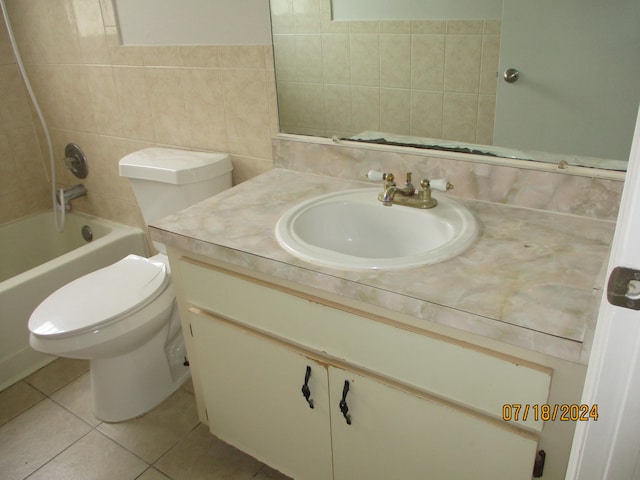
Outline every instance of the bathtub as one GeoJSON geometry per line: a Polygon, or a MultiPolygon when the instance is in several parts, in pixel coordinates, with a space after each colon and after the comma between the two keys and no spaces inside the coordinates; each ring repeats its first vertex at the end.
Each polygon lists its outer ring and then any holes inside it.
{"type": "Polygon", "coordinates": [[[0,391],[50,362],[56,358],[34,351],[29,345],[27,324],[31,313],[41,301],[57,289],[76,278],[117,261],[131,253],[147,256],[145,236],[141,230],[88,215],[74,212],[67,214],[64,233],[57,233],[52,212],[42,212],[0,225],[0,391]],[[91,230],[92,240],[84,240],[82,230],[86,225],[91,230]]]}

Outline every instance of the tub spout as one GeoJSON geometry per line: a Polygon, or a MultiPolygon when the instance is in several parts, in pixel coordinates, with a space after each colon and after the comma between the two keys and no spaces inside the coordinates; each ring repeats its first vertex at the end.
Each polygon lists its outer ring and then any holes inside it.
{"type": "Polygon", "coordinates": [[[77,184],[67,189],[61,190],[61,194],[57,197],[59,205],[62,200],[64,203],[64,207],[66,212],[70,211],[71,209],[70,201],[79,197],[87,194],[87,190],[83,184],[77,184]]]}

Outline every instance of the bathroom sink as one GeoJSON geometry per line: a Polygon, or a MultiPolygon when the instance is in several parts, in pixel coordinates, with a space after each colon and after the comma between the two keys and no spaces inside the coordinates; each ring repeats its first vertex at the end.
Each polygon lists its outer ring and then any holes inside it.
{"type": "Polygon", "coordinates": [[[398,205],[384,206],[377,198],[380,188],[364,188],[337,192],[317,197],[301,203],[284,213],[276,225],[275,234],[280,245],[293,255],[312,264],[350,270],[401,269],[437,263],[454,257],[467,248],[476,238],[478,229],[474,216],[461,204],[443,195],[433,195],[439,201],[436,207],[426,210],[398,205]]]}

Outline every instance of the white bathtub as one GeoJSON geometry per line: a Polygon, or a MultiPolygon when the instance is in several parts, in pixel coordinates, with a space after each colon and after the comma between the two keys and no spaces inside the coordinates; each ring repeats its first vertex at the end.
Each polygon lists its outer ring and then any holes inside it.
{"type": "Polygon", "coordinates": [[[34,308],[51,293],[65,284],[85,274],[115,262],[129,254],[147,255],[146,240],[141,230],[88,215],[73,212],[67,215],[64,233],[57,233],[52,212],[42,212],[0,225],[0,391],[52,361],[54,357],[44,355],[30,348],[27,322],[34,308]],[[86,241],[80,233],[86,224],[92,231],[94,240],[86,241]]]}

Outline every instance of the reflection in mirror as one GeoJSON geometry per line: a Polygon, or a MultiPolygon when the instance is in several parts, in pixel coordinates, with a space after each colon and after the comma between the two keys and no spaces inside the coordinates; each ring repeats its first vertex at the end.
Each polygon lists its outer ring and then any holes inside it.
{"type": "Polygon", "coordinates": [[[568,0],[561,5],[551,0],[505,0],[485,18],[478,18],[477,11],[462,19],[458,10],[447,15],[447,5],[478,4],[471,0],[417,2],[413,0],[394,1],[393,20],[385,20],[375,6],[393,3],[380,0],[271,0],[272,26],[281,132],[391,143],[543,161],[625,170],[640,98],[640,1],[608,3],[597,0],[568,0]],[[429,6],[425,13],[412,10],[403,17],[395,7],[401,4],[429,6]],[[516,82],[506,82],[502,73],[511,68],[519,72],[516,82]],[[344,5],[352,7],[343,19],[335,17],[345,11],[344,5]]]}
{"type": "Polygon", "coordinates": [[[268,44],[270,39],[268,4],[263,0],[244,0],[240,6],[236,0],[141,0],[112,0],[117,21],[120,40],[123,45],[162,45],[166,46],[185,45],[223,45],[268,44]],[[246,15],[249,10],[252,15],[246,15]]]}

